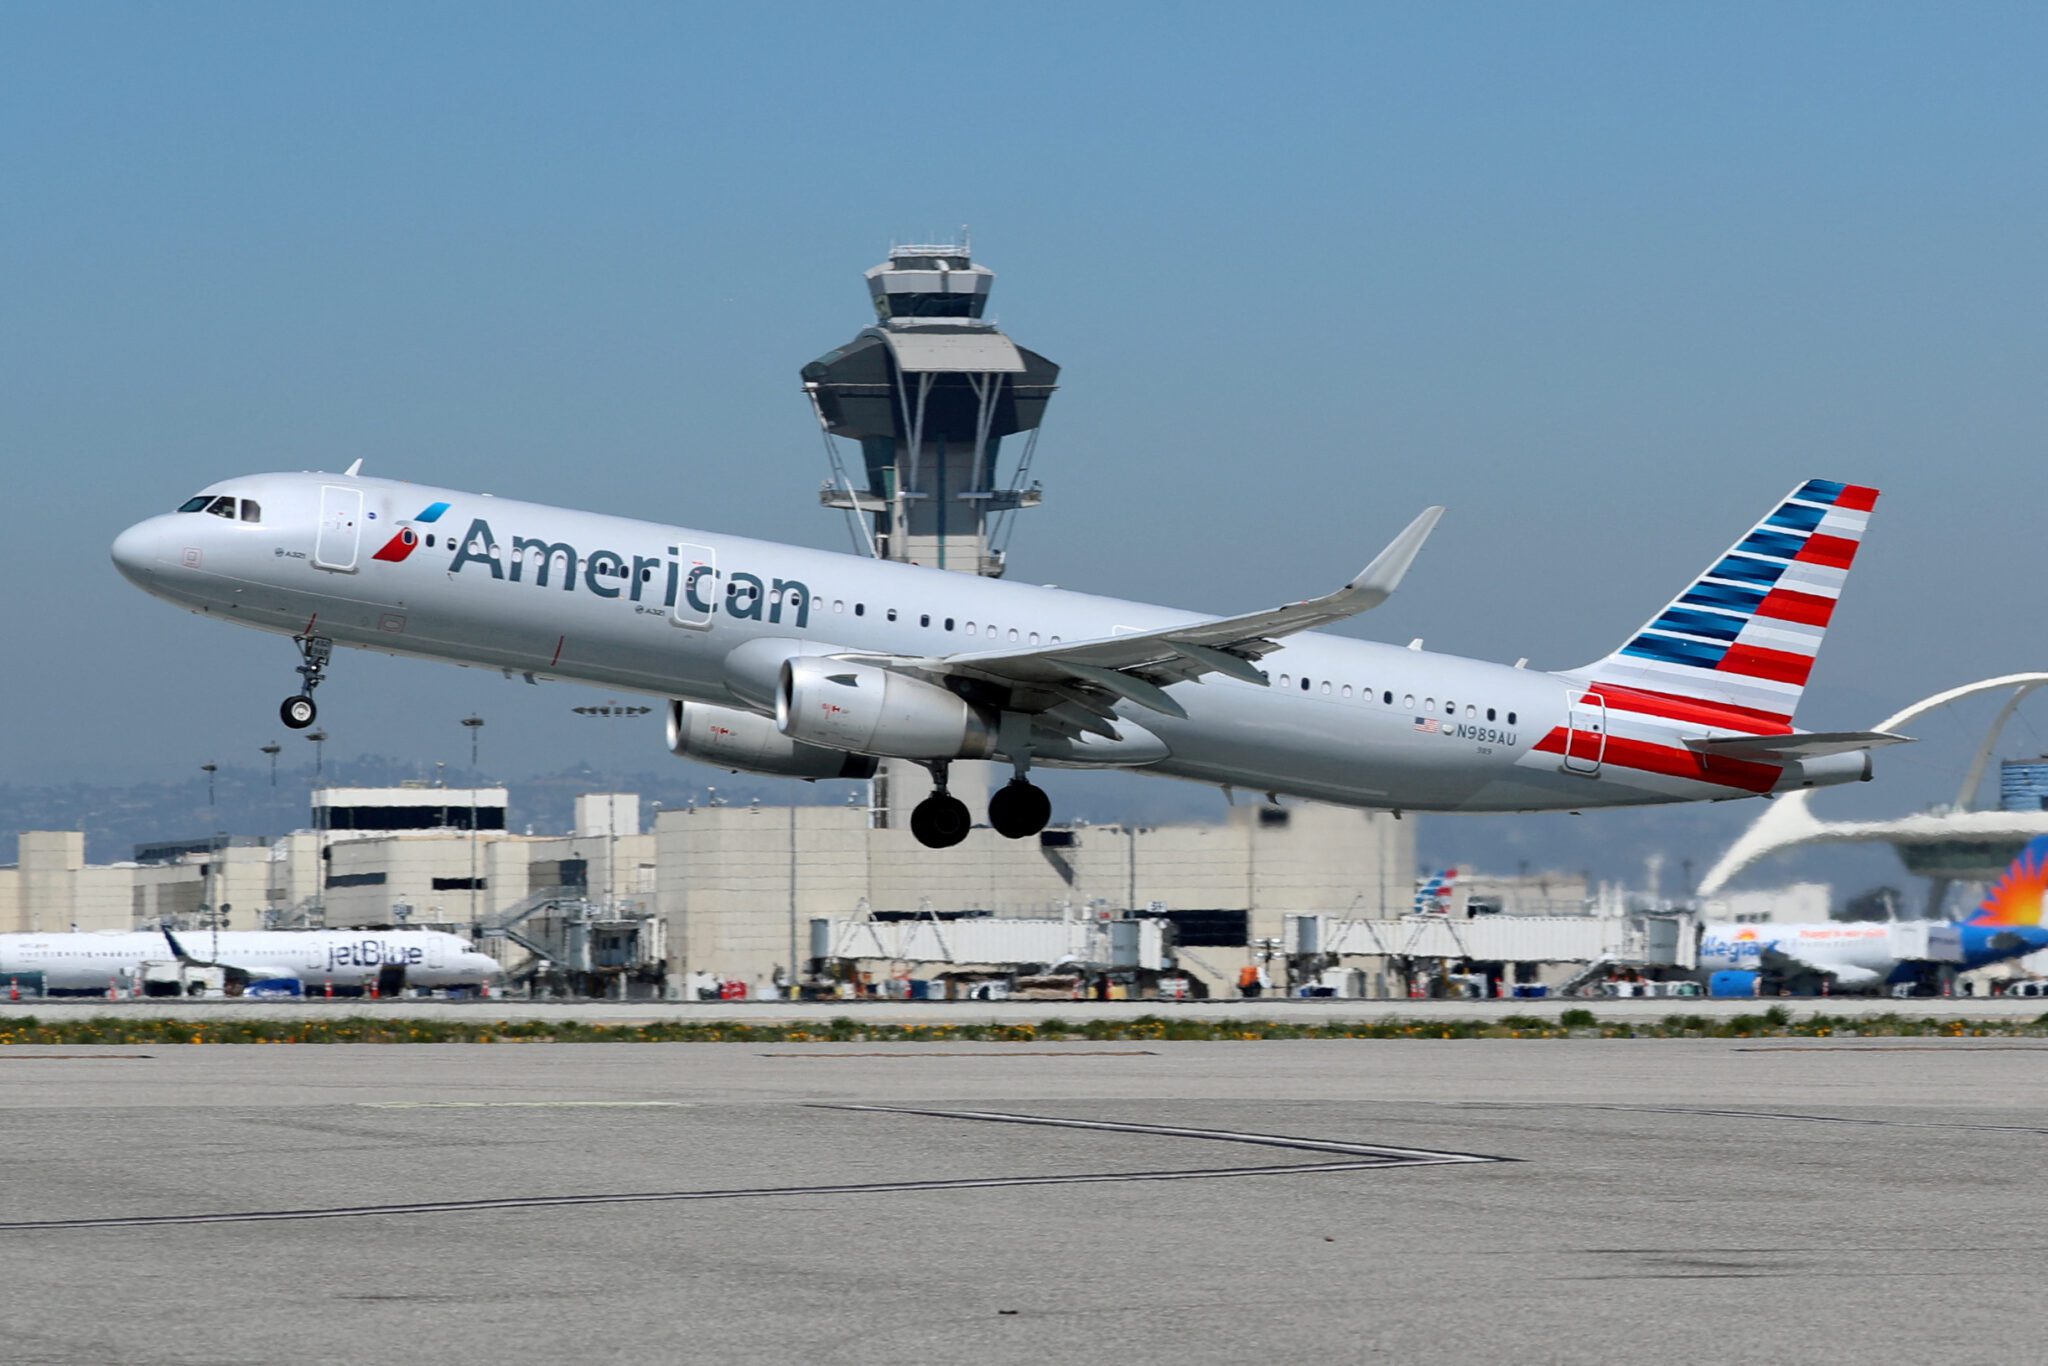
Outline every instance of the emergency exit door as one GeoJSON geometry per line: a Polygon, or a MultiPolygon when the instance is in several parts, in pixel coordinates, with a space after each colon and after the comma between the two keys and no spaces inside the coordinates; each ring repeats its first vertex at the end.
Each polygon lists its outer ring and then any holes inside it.
{"type": "Polygon", "coordinates": [[[1607,741],[1607,715],[1604,699],[1599,693],[1574,691],[1569,694],[1563,767],[1564,771],[1587,776],[1596,776],[1601,769],[1607,741]]]}

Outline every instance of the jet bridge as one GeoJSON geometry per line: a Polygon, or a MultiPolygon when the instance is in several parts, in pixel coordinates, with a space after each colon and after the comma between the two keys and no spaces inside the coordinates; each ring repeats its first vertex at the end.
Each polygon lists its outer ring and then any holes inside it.
{"type": "Polygon", "coordinates": [[[1082,972],[1169,971],[1174,967],[1170,922],[1157,919],[1024,918],[988,917],[949,919],[927,916],[913,919],[819,918],[810,921],[810,957],[847,964],[974,966],[999,970],[1059,966],[1082,972]]]}

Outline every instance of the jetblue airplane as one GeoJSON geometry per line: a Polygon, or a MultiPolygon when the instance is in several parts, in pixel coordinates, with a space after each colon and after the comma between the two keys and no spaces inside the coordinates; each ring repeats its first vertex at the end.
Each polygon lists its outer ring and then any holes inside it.
{"type": "Polygon", "coordinates": [[[1382,604],[1399,584],[1443,510],[1428,508],[1350,583],[1328,595],[1228,618],[361,475],[359,461],[344,473],[271,473],[228,479],[121,533],[111,550],[118,569],[142,589],[196,612],[293,638],[303,686],[280,707],[285,726],[308,727],[336,644],[667,698],[670,748],[728,769],[809,779],[870,777],[882,756],[922,762],[935,785],[911,816],[917,839],[939,849],[965,839],[973,816],[946,788],[951,761],[1004,759],[1016,774],[990,801],[988,823],[1004,837],[1028,838],[1049,823],[1050,799],[1028,777],[1031,767],[1116,767],[1363,808],[1440,811],[1538,811],[1739,798],[1868,779],[1872,748],[1902,736],[1797,732],[1791,720],[1878,493],[1867,486],[1807,480],[1609,657],[1553,674],[1314,632],[1382,604]]]}
{"type": "Polygon", "coordinates": [[[2048,891],[2048,835],[2031,841],[1971,915],[1956,922],[1841,922],[1758,924],[1709,923],[1702,927],[1699,970],[1716,976],[1737,975],[1727,985],[1732,994],[1748,994],[1758,973],[1781,977],[1823,977],[1842,990],[1865,990],[1913,981],[1919,976],[1919,963],[1900,957],[1894,923],[1954,956],[1956,971],[1970,971],[2048,949],[2048,915],[2044,915],[2044,891],[2048,891]]]}
{"type": "Polygon", "coordinates": [[[318,931],[80,932],[49,934],[0,934],[0,992],[10,976],[36,972],[44,974],[46,989],[59,992],[105,991],[111,979],[138,980],[143,964],[172,962],[221,967],[244,983],[297,981],[310,988],[324,986],[365,987],[388,969],[400,969],[408,986],[486,985],[503,972],[499,964],[460,937],[437,931],[318,931]]]}

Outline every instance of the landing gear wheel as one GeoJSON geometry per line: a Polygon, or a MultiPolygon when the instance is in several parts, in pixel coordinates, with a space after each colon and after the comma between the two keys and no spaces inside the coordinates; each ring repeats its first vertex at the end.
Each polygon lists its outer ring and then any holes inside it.
{"type": "Polygon", "coordinates": [[[911,813],[911,831],[920,843],[929,848],[939,849],[953,847],[964,841],[971,827],[971,816],[965,804],[947,794],[937,792],[917,805],[911,813]]]}
{"type": "Polygon", "coordinates": [[[1051,799],[1042,789],[1022,778],[1011,781],[991,798],[989,809],[989,822],[997,833],[1008,839],[1022,839],[1041,833],[1051,818],[1051,799]]]}
{"type": "Polygon", "coordinates": [[[302,694],[288,698],[280,706],[280,718],[286,727],[295,730],[302,730],[313,724],[317,714],[317,709],[311,697],[302,694]]]}

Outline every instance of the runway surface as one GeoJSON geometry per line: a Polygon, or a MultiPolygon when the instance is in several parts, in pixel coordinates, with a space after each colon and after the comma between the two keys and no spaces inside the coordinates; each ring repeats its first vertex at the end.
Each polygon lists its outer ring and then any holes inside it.
{"type": "Polygon", "coordinates": [[[2035,1355],[2048,1044],[2027,1039],[1020,1044],[55,1047],[0,1049],[0,1336],[9,1363],[363,1361],[1154,1361],[1280,1359],[1423,1361],[2014,1361],[2035,1355]]]}

